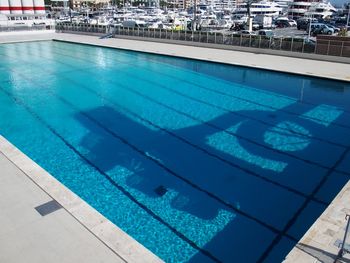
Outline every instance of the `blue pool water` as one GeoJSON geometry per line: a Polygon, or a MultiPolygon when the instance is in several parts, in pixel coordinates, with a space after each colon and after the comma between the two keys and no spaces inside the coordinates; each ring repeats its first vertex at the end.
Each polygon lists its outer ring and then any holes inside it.
{"type": "Polygon", "coordinates": [[[0,45],[0,133],[110,220],[167,262],[280,262],[327,206],[350,177],[350,85],[346,83],[196,61],[52,41],[0,45]]]}

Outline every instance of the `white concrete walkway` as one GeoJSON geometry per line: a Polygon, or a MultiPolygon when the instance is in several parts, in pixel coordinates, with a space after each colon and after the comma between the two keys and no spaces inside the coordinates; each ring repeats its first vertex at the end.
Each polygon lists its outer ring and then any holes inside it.
{"type": "Polygon", "coordinates": [[[41,31],[31,31],[25,32],[21,31],[15,32],[0,32],[0,44],[3,43],[20,42],[45,40],[49,40],[53,39],[56,34],[54,30],[45,30],[41,31]]]}

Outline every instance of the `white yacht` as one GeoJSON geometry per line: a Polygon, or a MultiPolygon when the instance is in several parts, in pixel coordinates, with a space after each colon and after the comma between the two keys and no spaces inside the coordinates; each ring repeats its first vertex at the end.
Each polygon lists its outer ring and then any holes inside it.
{"type": "Polygon", "coordinates": [[[312,3],[305,15],[309,17],[324,19],[328,18],[335,14],[337,11],[337,9],[330,3],[318,2],[320,3],[312,3]]]}
{"type": "Polygon", "coordinates": [[[282,12],[287,13],[288,11],[288,9],[290,5],[293,1],[294,0],[277,0],[273,1],[275,2],[282,8],[282,12]]]}
{"type": "Polygon", "coordinates": [[[320,0],[294,0],[292,4],[290,6],[288,12],[288,16],[294,18],[292,19],[297,19],[305,16],[317,18],[325,18],[330,16],[336,12],[337,11],[329,2],[327,3],[320,0]]]}
{"type": "MultiPolygon", "coordinates": [[[[280,15],[282,11],[282,8],[275,2],[263,1],[258,2],[252,3],[250,8],[252,17],[253,16],[258,15],[262,15],[267,16],[276,17],[280,15]]],[[[233,14],[236,15],[243,14],[241,15],[247,14],[247,4],[245,3],[239,3],[235,9],[234,8],[233,14]]]]}

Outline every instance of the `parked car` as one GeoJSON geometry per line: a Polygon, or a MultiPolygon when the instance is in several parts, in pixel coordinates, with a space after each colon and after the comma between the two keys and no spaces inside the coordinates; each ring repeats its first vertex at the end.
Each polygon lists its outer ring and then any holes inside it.
{"type": "Polygon", "coordinates": [[[296,27],[297,26],[297,22],[295,20],[291,19],[289,19],[288,22],[289,23],[291,27],[296,27]]]}
{"type": "Polygon", "coordinates": [[[334,33],[334,29],[330,27],[325,24],[321,23],[313,23],[310,25],[311,31],[311,33],[314,35],[323,34],[332,35],[334,33]]]}
{"type": "Polygon", "coordinates": [[[289,27],[291,26],[288,20],[283,20],[279,19],[281,20],[276,20],[275,23],[276,27],[279,28],[284,28],[289,27]]]}
{"type": "Polygon", "coordinates": [[[296,23],[297,23],[297,29],[300,30],[307,30],[308,28],[309,22],[311,21],[312,23],[316,23],[318,22],[317,19],[313,18],[314,19],[306,18],[301,18],[299,19],[298,19],[296,23]]]}
{"type": "Polygon", "coordinates": [[[297,26],[297,24],[295,20],[287,18],[288,17],[279,17],[275,19],[275,23],[276,25],[280,25],[280,27],[293,27],[297,26]]]}
{"type": "Polygon", "coordinates": [[[326,25],[334,30],[334,33],[338,33],[340,30],[340,28],[333,25],[327,24],[326,25]]]}

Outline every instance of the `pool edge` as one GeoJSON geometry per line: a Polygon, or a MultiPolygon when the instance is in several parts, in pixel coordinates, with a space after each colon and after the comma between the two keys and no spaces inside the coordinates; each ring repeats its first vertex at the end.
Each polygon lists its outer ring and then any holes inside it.
{"type": "MultiPolygon", "coordinates": [[[[330,262],[336,262],[340,248],[336,245],[336,241],[343,240],[345,228],[347,222],[345,218],[347,214],[350,214],[350,179],[339,192],[337,195],[312,225],[298,242],[287,255],[282,263],[292,263],[296,262],[301,263],[330,262]]],[[[348,260],[349,256],[344,257],[348,260]]]]}
{"type": "Polygon", "coordinates": [[[127,262],[163,262],[161,259],[118,227],[79,197],[56,179],[1,135],[0,136],[0,152],[42,190],[53,199],[57,201],[62,207],[86,229],[111,250],[120,257],[127,262]]]}

